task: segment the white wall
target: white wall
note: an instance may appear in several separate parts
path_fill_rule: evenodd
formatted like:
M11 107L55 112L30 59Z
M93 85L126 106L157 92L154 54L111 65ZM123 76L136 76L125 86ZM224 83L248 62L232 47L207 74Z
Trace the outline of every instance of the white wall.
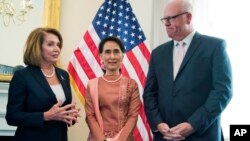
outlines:
M25 22L21 25L16 25L11 22L10 22L10 26L6 27L3 25L2 14L0 17L0 64L11 65L9 66L23 65L23 49L26 39L28 35L33 29L42 25L43 7L43 1L38 1L33 4L35 8L31 10L29 14L27 16L26 22ZM13 1L17 9L16 13L20 10L20 6L19 8L20 3L17 1Z

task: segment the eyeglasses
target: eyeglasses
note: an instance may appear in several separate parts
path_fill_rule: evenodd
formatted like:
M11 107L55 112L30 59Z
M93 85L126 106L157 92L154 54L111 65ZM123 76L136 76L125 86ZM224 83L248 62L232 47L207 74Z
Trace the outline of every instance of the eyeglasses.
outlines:
M162 23L167 24L165 23L173 22L176 18L180 16L188 13L189 12L185 12L172 16L165 17L160 19L162 22Z

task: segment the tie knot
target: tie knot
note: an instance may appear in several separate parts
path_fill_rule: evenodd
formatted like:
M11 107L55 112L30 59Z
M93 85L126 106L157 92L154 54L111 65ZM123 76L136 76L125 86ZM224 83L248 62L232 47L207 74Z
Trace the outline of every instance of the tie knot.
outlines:
M185 42L183 41L179 41L177 44L178 47L184 47L185 46Z

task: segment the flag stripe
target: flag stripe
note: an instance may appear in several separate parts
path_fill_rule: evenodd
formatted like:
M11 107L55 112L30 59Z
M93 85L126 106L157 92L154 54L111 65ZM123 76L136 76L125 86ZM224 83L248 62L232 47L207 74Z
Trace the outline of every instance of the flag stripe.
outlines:
M137 83L138 81L138 85L140 94L140 98L142 101L142 96L143 88L142 84L140 82L140 78L138 77L136 72L135 71L135 70L130 62L130 61L127 56L128 55L124 55L124 57L123 62L125 63L123 63L125 67L126 70L130 70L126 72L128 72L128 75L126 76L130 76L129 77L134 79L134 81L135 79Z
M151 132L149 124L147 123L147 119L144 111L144 107L143 104L140 108L140 115L141 119L144 124L145 128L147 131L147 133L149 137L147 141L152 141L152 137L153 139Z
M135 127L134 132L134 136L137 137L137 141L143 141L142 137L137 127Z
M68 70L71 76L74 80L74 81L78 87L79 91L81 92L82 96L85 96L85 88L81 80L80 78L79 80L78 73L77 74L74 68L71 63L69 63Z
M96 31L92 24L91 24L88 29L87 32L89 32L90 35L92 39L96 45L97 47L100 42L100 38L96 32Z
M77 85L74 80L70 75L70 80L71 86L72 86L76 96L84 106L85 101L84 96L85 96L85 92L83 93L80 92L79 89L78 85Z
M137 47L135 47L132 51L134 55L137 59L140 64L140 65L145 76L146 76L148 69L148 62L142 53L142 52L139 47L138 45Z
M138 76L142 86L144 86L146 76L145 76L144 72L143 72L140 64L133 53L134 52L128 51L130 52L127 52L128 59L129 59L133 67L134 68L137 75Z
M90 49L86 43L85 40L81 40L81 43L80 41L79 46L81 46L80 50L81 52L85 57L86 63L90 64L89 67L90 67L92 72L97 76L99 76L103 74L103 72L101 68L100 67L100 62L99 64L100 60L98 63L99 57L98 54L95 53L91 50ZM78 60L81 60L81 58L78 58ZM91 38L91 37L92 36L88 37ZM91 40L93 39L88 39ZM97 57L98 59L96 59ZM86 73L88 73L87 71ZM89 79L91 79L90 77Z
M123 63L122 68L122 74L125 76L129 77L129 74L127 70L124 65Z
M141 116L139 116L138 119L137 123L137 127L140 133L143 140L144 141L150 141L150 136L147 131L146 127L143 121Z
M86 32L86 33L83 38L84 38L85 43L86 43L88 48L92 51L93 56L95 59L99 64L100 65L101 65L100 62L99 54L98 53L98 49L91 37L89 33L90 32Z
M85 85L86 87L88 80L88 78L86 74L79 63L76 57L74 56L71 61L72 65L73 66L75 70L78 75L76 75L80 78L78 78L80 82L81 81L84 87Z
M149 63L150 59L150 53L147 47L144 43L142 43L138 45L141 51L148 63Z
M79 51L75 51L74 53L79 63L84 71L84 72L88 72L86 73L89 80L90 79L97 77L96 76L92 70L92 69L89 64L88 64L86 59L84 55Z

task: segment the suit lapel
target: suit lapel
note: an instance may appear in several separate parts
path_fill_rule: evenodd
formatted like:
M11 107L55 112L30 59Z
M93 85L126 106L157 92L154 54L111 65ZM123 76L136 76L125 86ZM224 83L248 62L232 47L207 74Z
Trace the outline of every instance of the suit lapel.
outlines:
M173 78L173 48L174 44L173 40L169 43L171 44L167 44L166 51L164 54L166 57L165 61L166 59L166 65L163 66L167 67L165 69L167 70L167 74L169 74L168 78L169 77Z
M42 72L39 67L33 67L30 69L31 73L40 85L42 87L43 87L46 92L53 102L55 103L57 102L56 98L45 77L42 73Z
M186 65L195 52L198 47L199 47L200 41L200 34L196 32L193 38L186 54L180 67L179 71L177 75L178 77L178 75Z

